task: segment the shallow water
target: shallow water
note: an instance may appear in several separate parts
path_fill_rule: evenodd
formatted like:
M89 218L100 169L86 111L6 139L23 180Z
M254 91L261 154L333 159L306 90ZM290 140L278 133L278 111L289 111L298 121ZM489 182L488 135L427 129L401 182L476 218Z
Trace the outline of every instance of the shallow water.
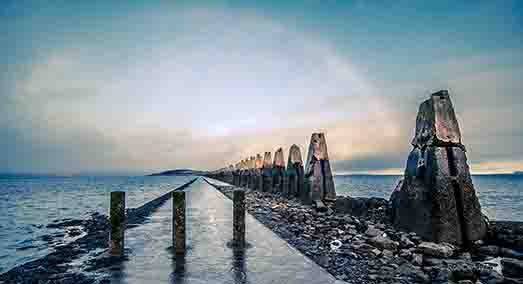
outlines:
M55 246L73 240L58 229L50 229L45 227L54 221L65 219L84 219L94 212L107 214L109 205L109 193L116 190L127 191L126 197L127 207L136 207L177 187L190 180L192 177L36 177L0 177L0 273L4 272L13 267L43 256L52 251L44 236L50 236Z

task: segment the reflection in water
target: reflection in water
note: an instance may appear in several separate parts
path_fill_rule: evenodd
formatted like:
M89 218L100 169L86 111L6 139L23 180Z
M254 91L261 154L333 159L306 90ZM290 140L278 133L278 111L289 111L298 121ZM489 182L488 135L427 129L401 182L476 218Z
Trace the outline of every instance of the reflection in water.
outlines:
M232 269L234 281L235 284L243 284L247 283L246 271L245 262L245 248L243 247L233 247Z
M186 265L186 261L185 254L175 254L172 259L173 263L172 262L173 270L173 271L170 276L170 282L173 283L185 283Z

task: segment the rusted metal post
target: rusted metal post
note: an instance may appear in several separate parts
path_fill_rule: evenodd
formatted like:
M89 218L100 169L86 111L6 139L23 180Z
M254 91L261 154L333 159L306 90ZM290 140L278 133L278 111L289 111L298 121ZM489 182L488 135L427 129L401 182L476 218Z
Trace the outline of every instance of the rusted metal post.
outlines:
M173 243L175 250L175 254L185 254L186 242L185 236L186 237L185 231L186 227L185 220L185 211L186 205L185 192L181 191L174 191L173 194Z
M110 254L114 256L122 256L124 249L124 242L125 220L125 192L120 191L116 191L110 193L110 222L111 226L110 239Z
M245 244L245 190L235 190L233 193L233 243L235 247L243 247Z

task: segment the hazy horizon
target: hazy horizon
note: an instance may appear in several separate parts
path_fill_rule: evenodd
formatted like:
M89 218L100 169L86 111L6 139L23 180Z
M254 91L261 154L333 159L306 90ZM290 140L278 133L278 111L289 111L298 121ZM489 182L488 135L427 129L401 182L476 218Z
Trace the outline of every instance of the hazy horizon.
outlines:
M402 174L410 149L419 104L436 91L448 88L456 110L472 173L510 173L523 170L523 30L523 1L488 2L448 1L427 2L309 1L273 1L135 1L123 4L101 1L77 2L3 1L0 7L0 30L4 36L0 48L0 172L76 174L83 173L125 173L144 174L179 168L214 170L257 154L283 147L285 155L292 144L299 145L304 157L312 132L325 132L334 173Z

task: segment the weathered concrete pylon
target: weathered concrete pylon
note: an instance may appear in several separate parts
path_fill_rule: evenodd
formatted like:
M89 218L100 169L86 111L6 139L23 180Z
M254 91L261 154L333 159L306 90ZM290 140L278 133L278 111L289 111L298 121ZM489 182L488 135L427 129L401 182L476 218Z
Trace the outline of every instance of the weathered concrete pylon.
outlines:
M234 165L229 165L226 170L225 173L225 182L230 183L228 184L233 184L233 173L235 169L234 170Z
M245 187L247 182L246 172L247 168L247 159L245 159L241 161L240 174L240 187Z
M308 192L305 197L310 198L310 201L325 200L334 200L336 196L335 188L331 169L328 154L325 136L323 133L312 133L307 159L305 173L305 181L307 186ZM310 202L307 198L303 200L306 204Z
M255 156L251 156L249 162L248 166L248 170L247 174L248 178L247 187L251 189L254 189L255 185L255 179L254 175L255 167Z
M272 192L272 163L271 152L265 152L264 157L262 171L262 191L265 192Z
M240 178L240 163L236 163L235 166L233 173L233 185L238 186L239 186L240 182L239 180Z
M299 197L301 192L303 192L304 188L304 172L303 163L302 159L301 152L298 146L294 144L290 147L289 152L286 174L288 182L288 186L287 193L288 197Z
M262 191L262 175L263 161L263 157L259 154L256 155L254 174L254 190L261 191Z
M283 150L281 147L276 150L274 157L274 160L272 166L272 191L276 193L284 193L285 173L285 164L283 152Z
M412 143L414 148L409 155L403 181L398 186L391 196L393 223L398 227L402 229L415 232L425 238L434 241L461 244L480 239L486 234L486 226L471 178L464 147L462 143L460 130L448 92L444 90L431 95L431 98L421 104L416 123L416 133Z

